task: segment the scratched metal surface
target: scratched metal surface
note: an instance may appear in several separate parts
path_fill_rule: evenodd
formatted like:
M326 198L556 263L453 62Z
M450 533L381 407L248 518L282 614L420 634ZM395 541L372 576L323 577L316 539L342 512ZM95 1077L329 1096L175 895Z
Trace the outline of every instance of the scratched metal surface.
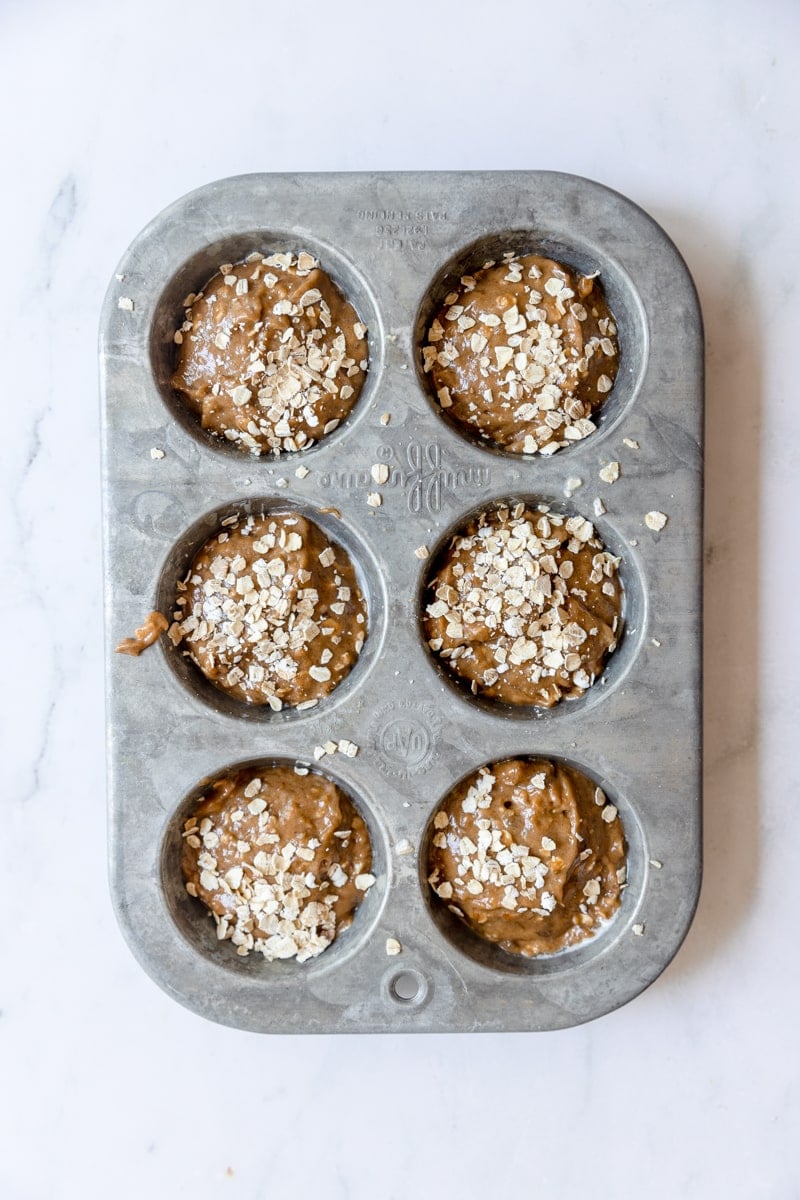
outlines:
M664 231L630 201L592 182L552 172L253 175L216 182L176 202L134 240L110 285L102 316L109 830L112 893L121 926L140 964L175 999L210 1019L258 1032L309 1032L544 1030L578 1024L621 1006L653 982L676 952L693 918L701 875L701 565L703 353L701 316L689 273ZM508 496L548 501L592 519L607 545L622 557L627 630L603 678L584 698L539 715L494 709L470 700L444 679L424 648L418 628L418 600L427 564L413 554L422 543L434 549L469 514ZM371 634L356 669L328 701L304 713L246 713L200 679L164 642L135 661L112 651L152 607L168 607L175 580L220 516L269 506L306 510L350 550L368 598ZM427 826L439 799L463 776L491 759L520 754L548 755L575 764L600 783L620 810L629 844L629 882L619 914L595 940L551 958L521 961L476 940L447 913L429 908L423 866ZM429 399L418 368L417 338L433 305L459 274L505 249L545 251L584 270L599 269L620 330L621 368L597 433L551 458L506 456L464 440ZM369 327L371 361L367 385L351 418L321 445L293 458L255 460L204 438L168 392L172 331L180 320L182 296L249 251L309 248L344 289ZM317 959L304 965L238 958L182 887L177 862L180 822L204 777L250 759L313 762L314 745L345 737L361 746L357 758L327 757L318 765L354 797L371 829L377 879L348 931ZM669 513L667 529L655 535L642 522L652 508ZM609 459L622 462L622 477L610 488L597 474ZM390 465L390 481L377 490L368 473L377 461ZM387 936L403 943L400 957L386 957ZM564 498L569 476L585 481L569 501ZM365 504L368 489L384 494L378 511ZM604 497L608 515L593 518L595 495ZM405 837L416 853L399 857L394 848ZM311 471L302 482L293 473L301 460ZM624 448L623 436L639 440L639 452ZM120 295L133 299L133 312L118 307Z

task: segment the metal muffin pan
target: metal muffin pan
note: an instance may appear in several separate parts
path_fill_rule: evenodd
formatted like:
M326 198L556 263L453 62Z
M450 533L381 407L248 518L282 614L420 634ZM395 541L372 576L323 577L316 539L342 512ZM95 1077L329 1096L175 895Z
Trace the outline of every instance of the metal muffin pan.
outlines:
M162 212L132 243L111 283L103 309L100 347L103 420L110 870L116 914L135 955L157 983L188 1008L218 1022L258 1032L382 1032L547 1030L579 1024L620 1007L650 984L674 956L692 921L701 879L701 639L703 348L701 315L691 278L672 242L652 219L621 195L581 178L548 172L249 175L204 186ZM422 588L437 550L468 517L500 500L522 498L585 515L616 554L625 591L625 633L601 680L582 698L547 711L515 710L469 698L437 667L418 627ZM202 681L164 637L137 660L112 652L154 606L169 612L173 585L218 518L266 507L296 508L310 515L351 552L369 607L369 636L349 679L315 708L300 712L248 711ZM586 271L598 269L620 331L620 370L594 435L548 458L511 456L472 442L450 424L429 395L417 352L426 319L459 275L507 249L542 252ZM185 293L200 288L221 264L260 250L304 249L314 252L369 325L370 368L364 389L350 417L322 443L298 455L257 459L205 436L169 390L173 338ZM596 937L558 955L522 960L479 939L429 897L424 858L436 805L456 782L485 762L518 755L550 757L576 766L600 784L619 809L628 842L629 880L619 912ZM177 853L181 822L205 780L234 765L263 760L306 763L332 777L353 799L371 830L376 879L349 928L320 957L303 964L238 957L229 943L217 943L212 920L184 891ZM313 759L314 746L344 737L358 744L359 754ZM669 514L666 529L654 534L643 521L653 509ZM611 459L622 463L619 481L604 485L598 472ZM389 465L389 481L378 487L369 476L375 462ZM400 940L402 954L387 957L386 938ZM381 508L367 506L368 490L382 493ZM593 497L602 497L609 511L595 518ZM423 544L432 556L423 562L413 552ZM567 499L566 480L584 481Z

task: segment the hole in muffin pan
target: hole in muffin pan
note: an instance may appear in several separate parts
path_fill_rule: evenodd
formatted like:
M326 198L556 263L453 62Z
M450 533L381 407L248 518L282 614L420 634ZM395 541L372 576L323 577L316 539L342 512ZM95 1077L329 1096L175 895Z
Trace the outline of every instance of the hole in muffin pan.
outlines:
M581 942L553 953L530 957L510 952L483 938L447 907L447 903L434 894L428 882L428 859L434 830L434 818L441 805L452 790L482 767L491 765L493 760L481 762L463 773L437 801L430 812L421 841L419 856L419 883L427 913L443 938L462 955L490 970L526 976L550 976L582 966L608 952L630 929L644 892L647 858L645 837L638 817L632 804L601 776L577 760L559 754L526 752L504 755L502 759L544 759L556 765L565 765L573 768L603 790L609 802L617 807L626 843L627 883L622 892L620 905L616 912L591 935Z
M156 303L150 330L149 353L152 376L162 400L173 418L192 438L216 452L252 464L305 459L319 448L333 445L349 432L369 406L381 373L384 339L377 303L369 285L353 264L336 249L309 236L298 237L297 232L254 230L223 238L200 248L177 269L164 287ZM178 359L178 349L172 338L184 319L183 299L190 293L201 291L224 263L237 264L253 252L270 253L291 252L296 254L303 250L311 252L357 312L359 319L367 326L368 366L362 390L352 410L339 427L307 449L277 457L272 454L253 455L230 442L203 429L197 416L170 382Z
M427 992L427 986L423 977L417 972L409 969L405 969L393 975L388 982L388 989L391 999L400 1005L415 1005L421 1003Z
M322 770L312 763L283 757L268 757L243 760L222 768L199 781L183 799L169 819L161 839L160 872L162 895L170 916L183 938L208 961L221 968L241 976L277 983L296 983L300 977L316 976L347 961L367 942L380 918L389 886L387 874L390 859L387 836L371 805L358 795L331 770ZM265 771L268 767L306 765L310 773L331 781L346 795L367 826L372 852L371 872L377 878L355 911L351 925L344 929L321 954L300 964L294 959L267 961L261 953L253 951L246 957L238 955L230 940L218 941L216 924L203 902L187 894L180 862L183 842L182 833L184 823L194 810L205 791L216 779L249 767Z
M563 496L542 493L514 493L487 500L467 511L442 534L433 548L420 576L416 601L417 611L417 632L428 663L448 689L463 701L493 716L522 721L559 719L584 712L601 702L625 680L639 651L647 614L646 592L639 568L631 548L606 515L599 518L564 500ZM621 631L616 648L606 661L602 674L581 697L563 699L551 708L532 705L516 705L470 692L470 682L457 677L428 645L422 624L426 605L430 602L429 583L441 566L453 539L473 520L500 507L511 507L522 502L533 510L540 504L547 504L551 510L567 517L582 516L591 522L605 547L620 559L618 574L622 587Z
M560 460L576 447L584 446L588 440L593 444L617 425L638 391L645 372L648 352L648 331L645 313L632 281L619 263L589 241L572 240L568 243L547 231L530 229L490 233L467 245L443 265L433 278L419 306L413 328L414 357L418 380L435 413L461 437L487 452L513 460L540 464ZM598 427L589 437L559 450L551 456L521 454L504 448L457 423L438 402L430 374L423 371L422 350L432 318L443 303L445 296L457 287L462 276L481 269L488 260L500 260L507 250L519 255L535 254L555 260L586 275L598 270L608 306L617 326L619 346L619 367L613 386L601 408L591 418Z
M350 672L332 692L309 709L286 708L276 712L267 705L249 704L230 695L210 681L188 655L182 643L176 647L166 636L158 640L169 668L181 686L216 713L250 721L277 723L300 720L329 712L359 687L379 657L385 634L387 604L382 574L370 549L344 521L298 500L262 497L242 499L219 506L199 518L172 546L161 568L155 606L172 621L178 582L184 579L195 557L207 540L220 530L225 519L234 515L249 515L297 513L318 525L330 539L348 553L367 607L367 631L363 647Z

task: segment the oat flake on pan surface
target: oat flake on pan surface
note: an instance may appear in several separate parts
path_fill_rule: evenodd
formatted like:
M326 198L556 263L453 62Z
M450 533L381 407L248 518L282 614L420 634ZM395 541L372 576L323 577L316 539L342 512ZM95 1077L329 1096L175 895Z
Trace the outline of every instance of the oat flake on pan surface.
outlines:
M664 513L657 511L651 511L646 514L645 519L645 523L649 529L657 532L662 530L667 524L668 518Z

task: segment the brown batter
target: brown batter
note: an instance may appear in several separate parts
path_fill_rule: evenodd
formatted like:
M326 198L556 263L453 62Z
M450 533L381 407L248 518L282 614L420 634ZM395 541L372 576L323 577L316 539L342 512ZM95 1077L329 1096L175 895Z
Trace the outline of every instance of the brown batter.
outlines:
M175 646L183 644L203 674L217 686L239 700L280 710L284 706L312 705L332 691L351 670L362 647L367 629L366 608L349 556L314 523L294 512L227 518L222 529L201 548L178 592L174 622L168 633Z
M352 920L353 914L376 879L370 874L371 848L366 825L347 798L331 781L302 767L269 766L243 769L213 782L184 826L181 865L188 893L204 902L216 921L218 940L230 939L242 957L254 949L270 960L296 957L299 963L319 955Z
M155 643L160 635L168 629L169 621L159 611L153 611L147 617L141 626L137 628L133 637L125 639L116 647L116 653L121 653L133 656L138 656L146 649Z
M199 416L203 428L254 454L305 449L334 430L353 408L362 387L368 363L367 331L356 311L311 254L302 252L296 258L293 254L251 255L242 263L223 265L200 293L186 298L185 320L173 337L179 348L172 384Z
M533 255L519 257L509 251L500 264L490 262L472 276L464 276L432 320L423 352L423 367L430 375L440 405L455 422L486 440L516 453L548 455L589 435L596 427L590 416L601 406L614 382L618 366L617 329L596 277L581 275L559 262Z
M602 790L575 769L543 760L510 759L481 768L450 793L434 818L434 832L428 856L429 882L435 894L476 932L509 952L530 956L553 953L587 938L618 909L625 878L625 841L616 808L608 803Z
M567 518L543 505L533 512L520 503L512 511L503 506L483 514L454 538L427 586L432 598L422 623L429 647L453 674L470 683L472 692L511 704L551 707L561 700L581 696L601 673L606 656L615 649L619 635L622 593L617 574L618 559L605 550L591 523L579 516Z

